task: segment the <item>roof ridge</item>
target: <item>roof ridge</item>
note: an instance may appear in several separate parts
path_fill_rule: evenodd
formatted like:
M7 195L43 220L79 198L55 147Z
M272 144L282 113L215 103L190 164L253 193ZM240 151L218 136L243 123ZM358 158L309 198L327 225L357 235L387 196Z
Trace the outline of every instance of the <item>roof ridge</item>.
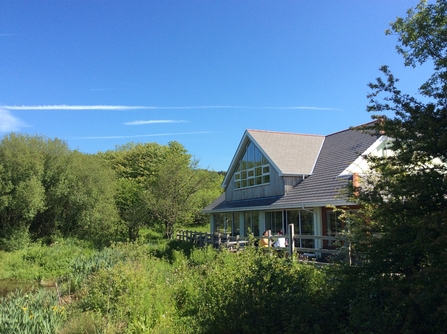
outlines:
M248 129L245 131L250 132L260 132L264 133L281 134L286 134L304 136L308 136L321 137L325 137L325 135L311 134L298 133L281 131L262 130L252 129Z
M355 130L358 128L360 128L371 124L371 125L375 123L377 121L373 121L365 123L358 125L349 127L349 128L332 133L329 134L324 137L327 137L338 134L343 132Z

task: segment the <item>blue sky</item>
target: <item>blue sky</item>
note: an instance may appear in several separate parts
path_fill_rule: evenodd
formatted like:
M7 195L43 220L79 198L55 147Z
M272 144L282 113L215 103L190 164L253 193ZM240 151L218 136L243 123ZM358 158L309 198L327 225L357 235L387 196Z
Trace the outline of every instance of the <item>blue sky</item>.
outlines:
M419 2L411 0L302 0L290 1L238 0L92 1L40 1L2 0L0 4L0 135L17 132L63 139L74 149L89 153L108 150L129 142L156 142L164 144L174 140L182 143L191 154L199 159L202 167L220 171L227 169L245 129L256 129L325 135L370 121L372 115L366 112L368 84L379 75L378 68L386 63L401 81L402 91L416 93L417 84L429 76L430 68L414 69L404 68L402 59L395 51L397 36L385 36L384 31L397 16L405 16L406 10Z

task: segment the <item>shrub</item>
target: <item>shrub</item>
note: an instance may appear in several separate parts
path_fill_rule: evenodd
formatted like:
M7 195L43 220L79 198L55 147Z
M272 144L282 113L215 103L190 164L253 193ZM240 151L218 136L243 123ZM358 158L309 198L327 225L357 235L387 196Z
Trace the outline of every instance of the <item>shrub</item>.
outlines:
M199 333L249 333L270 332L293 333L308 331L314 333L319 332L318 324L323 321L318 312L318 308L324 302L325 280L324 272L311 266L296 263L248 248L238 254L232 254L226 251L220 252L214 261L210 262L203 266L202 270L195 270L195 274L190 273L189 280L185 280L176 290L177 309L183 316L193 320L196 325L195 331Z
M171 267L168 263L152 257L147 256L139 259L134 258L118 263L111 267L105 267L98 270L85 281L82 291L82 298L79 303L80 311L93 311L118 326L125 326L130 333L142 333L151 330L164 323L163 327L167 326L165 320L173 316L172 294L169 285L171 281Z
M0 230L0 250L8 251L8 252L17 250L22 249L27 246L30 242L30 237L28 229L28 226L21 226L16 228L10 227L5 227Z

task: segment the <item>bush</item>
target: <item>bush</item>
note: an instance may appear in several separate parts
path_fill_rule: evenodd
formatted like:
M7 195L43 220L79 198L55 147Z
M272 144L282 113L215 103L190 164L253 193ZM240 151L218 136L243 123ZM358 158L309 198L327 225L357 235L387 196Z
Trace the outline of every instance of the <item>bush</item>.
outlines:
M0 229L0 250L11 252L17 250L22 249L29 245L30 241L30 237L28 227L24 226L19 227L15 228L12 227Z
M319 324L326 321L320 316L319 308L325 301L326 276L323 271L308 265L296 263L248 248L238 254L232 254L227 251L223 251L217 254L215 260L199 265L193 260L197 252L207 252L207 250L197 250L192 253L190 264L194 267L186 274L187 278L177 281L178 285L175 291L176 307L181 316L190 320L196 333L270 333L275 332L286 333L309 332L316 333L320 332Z
M100 269L85 282L82 292L82 298L79 303L79 308L83 311L94 311L119 326L125 325L128 331L132 333L142 333L149 329L155 328L163 318L170 317L173 312L171 291L169 287L170 278L170 266L164 262L153 258L148 261L144 259L140 260L130 260L119 263L112 267Z

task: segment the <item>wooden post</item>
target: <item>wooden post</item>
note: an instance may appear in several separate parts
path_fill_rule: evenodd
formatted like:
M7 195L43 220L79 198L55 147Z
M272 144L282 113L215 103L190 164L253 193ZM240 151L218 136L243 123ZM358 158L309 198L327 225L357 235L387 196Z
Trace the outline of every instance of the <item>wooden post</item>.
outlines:
M345 241L348 243L348 256L349 266L352 266L352 251L351 244L349 240Z
M240 246L239 241L240 237L238 234L236 237L236 247L238 250Z
M272 247L271 232L271 230L266 231L268 232L268 248Z
M221 244L221 233L219 232L218 234L217 247L220 248Z
M294 252L294 247L295 249L294 242L294 226L293 224L289 224L288 226L288 230L289 246L288 244L289 250L289 255L292 260L293 260Z
M226 248L229 249L230 245L230 236L227 232L226 237Z

